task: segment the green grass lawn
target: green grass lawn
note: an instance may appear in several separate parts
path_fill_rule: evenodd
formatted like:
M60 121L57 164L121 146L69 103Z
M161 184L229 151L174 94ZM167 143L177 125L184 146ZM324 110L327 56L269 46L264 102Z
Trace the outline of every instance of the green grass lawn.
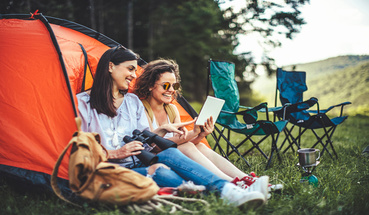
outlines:
M356 116L347 119L342 125L338 127L333 138L335 149L339 155L339 159L333 160L326 154L321 158L321 162L317 167L314 174L318 179L320 184L316 187L306 183L300 183L302 170L297 166L299 156L291 151L281 155L282 162L274 159L271 167L265 171L266 160L256 151L246 157L252 166L250 168L240 161L236 162L237 157L231 157L232 161L240 168L246 172L254 171L259 175L269 175L271 182L284 184L284 189L279 193L274 193L266 205L254 211L248 210L241 211L237 208L223 206L220 200L213 195L203 197L212 205L207 211L199 203L182 203L187 208L198 210L203 214L367 214L369 210L369 157L363 156L362 152L365 147L369 145L369 118ZM90 206L86 204L80 208L70 205L57 197L51 192L40 192L22 189L0 175L0 214L130 214L117 207L109 208L105 206ZM309 147L315 138L308 134L303 137L302 147ZM232 143L242 140L242 135L232 135ZM267 141L261 146L266 152L270 152L270 146ZM165 214L160 211L153 214ZM209 139L212 145L213 141Z

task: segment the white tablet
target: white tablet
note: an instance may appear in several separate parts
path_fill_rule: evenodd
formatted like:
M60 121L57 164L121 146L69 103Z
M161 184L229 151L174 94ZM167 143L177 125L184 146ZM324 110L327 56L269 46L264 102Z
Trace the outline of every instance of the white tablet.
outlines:
M211 96L207 96L207 98L201 109L201 110L195 124L198 125L204 125L207 119L211 116L213 117L213 121L215 125L215 123L225 102L225 100L221 99Z

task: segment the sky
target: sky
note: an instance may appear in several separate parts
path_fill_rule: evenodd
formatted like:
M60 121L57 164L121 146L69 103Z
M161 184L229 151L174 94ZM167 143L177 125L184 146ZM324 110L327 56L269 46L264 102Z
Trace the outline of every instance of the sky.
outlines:
M302 26L300 33L296 34L292 40L286 39L281 41L282 46L273 50L269 55L275 59L276 66L279 67L296 64L313 62L327 59L333 57L344 55L358 55L369 54L369 0L310 0L310 3L305 5L301 8L302 16L307 24ZM274 97L270 92L274 92L275 84L274 75L271 79L267 77L262 66L258 66L256 71L259 75L251 86L251 88L272 101ZM244 38L240 37L240 44L234 52L241 52L252 51L256 58L256 62L263 55L257 41L250 38ZM231 4L244 4L245 0L232 0ZM283 0L272 0L277 2Z
M283 45L270 53L270 57L274 57L276 64L279 67L287 65L312 62L342 55L347 55L352 54L356 55L369 54L369 0L310 0L310 3L301 8L302 16L305 20L307 24L302 26L300 33L296 34L292 40L286 39L281 41ZM262 54L259 50L257 42L253 42L249 39L243 39L241 36L241 43L236 51L244 52L251 50L256 56L257 60ZM246 0L236 0L232 4L241 4Z

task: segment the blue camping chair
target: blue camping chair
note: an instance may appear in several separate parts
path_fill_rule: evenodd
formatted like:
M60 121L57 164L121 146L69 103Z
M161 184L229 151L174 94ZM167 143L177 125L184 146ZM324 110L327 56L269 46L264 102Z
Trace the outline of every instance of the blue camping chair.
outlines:
M286 137L279 148L281 149L287 141L289 146L283 151L286 152L290 147L294 152L294 147L300 150L301 142L301 138L304 133L309 130L313 133L317 140L310 148L314 148L319 144L323 147L321 154L322 156L325 151L333 158L332 154L328 149L329 146L337 159L338 156L333 146L332 137L337 126L342 123L349 116L343 116L343 107L346 105L351 104L351 102L346 102L332 106L324 110L320 110L318 99L313 97L303 102L303 92L307 90L306 79L306 72L291 72L285 71L278 67L277 72L277 83L275 99L275 106L277 107L277 96L279 91L280 100L281 104L285 106L286 108L282 110L274 111L275 115L279 118L284 118L288 120L292 126L284 130ZM341 107L340 116L331 119L325 114L335 107ZM298 127L298 134L296 137L291 133L295 127ZM318 110L310 110L308 109L316 104ZM318 135L317 130L323 130L323 135Z
M216 142L212 150L219 150L220 154L227 158L232 154L235 153L249 166L251 166L245 158L246 155L255 149L259 151L262 155L262 156L268 160L266 168L268 168L271 162L274 153L277 153L280 160L278 152L277 141L280 133L285 127L288 121L286 120L275 122L270 121L268 112L267 103L262 103L257 106L252 108L239 105L239 93L236 81L235 80L235 65L230 62L209 60L208 69L208 96L209 94L210 85L209 83L211 79L212 88L214 91L214 96L225 100L225 103L221 112L216 122L222 128L215 127L213 134L212 134ZM271 137L271 152L269 156L258 146L269 137ZM231 143L230 138L230 132L234 132L245 135L245 137L240 143L236 144ZM258 120L258 113L262 109L266 114L266 120ZM221 147L220 142L222 138L227 144L226 151ZM251 141L252 147L250 148L242 147L247 141ZM240 122L237 117L239 115L243 117L244 123ZM262 136L261 140L255 140L254 136Z

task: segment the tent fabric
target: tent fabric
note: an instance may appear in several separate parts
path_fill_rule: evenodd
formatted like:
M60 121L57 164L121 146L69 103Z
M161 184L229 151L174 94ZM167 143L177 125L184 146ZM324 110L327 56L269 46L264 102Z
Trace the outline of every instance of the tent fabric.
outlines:
M62 68L58 53L47 29L41 20L31 20L5 19L0 22L0 60L2 77L0 81L1 90L0 95L0 145L0 164L17 167L44 173L51 173L55 161L63 147L69 140L76 128L74 121L75 113L66 81ZM67 178L67 165L62 166L59 177Z
M31 19L29 15L0 14L0 63L1 67L0 94L0 171L38 185L43 184L49 187L49 179L56 161L59 155L67 144L77 128L74 119L77 115L75 94L88 89L92 86L93 78L99 58L107 49L120 44L91 29L70 21L35 14ZM62 179L61 183L66 184L68 177L68 154L60 165L58 177ZM145 60L139 59L139 66L146 64ZM141 66L138 71L142 71Z
M49 23L53 18L36 15L34 19L24 15L1 15L0 26L0 61L2 76L0 83L1 88L0 95L0 121L1 127L0 146L0 159L1 169L10 172L10 167L20 168L26 171L14 170L13 173L22 177L28 177L32 181L34 177L30 173L50 175L56 160L76 129L74 119L77 114L75 94L92 86L93 77L99 58L110 47L96 39L86 35L97 35L110 45L114 46L119 44L114 41L104 37L92 30L72 22L54 19L65 26ZM68 179L67 167L69 159L66 158L60 168L58 177Z

